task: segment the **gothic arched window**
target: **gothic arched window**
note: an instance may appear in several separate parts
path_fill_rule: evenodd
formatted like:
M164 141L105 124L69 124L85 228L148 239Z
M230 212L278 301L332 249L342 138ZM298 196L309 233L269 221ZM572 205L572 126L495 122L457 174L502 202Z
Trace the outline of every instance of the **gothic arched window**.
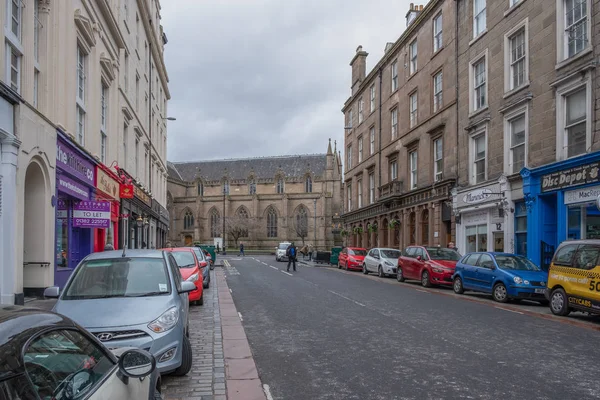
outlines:
M283 178L278 178L277 181L276 189L278 194L280 194L284 193L284 182Z
M199 196L203 196L203 183L199 181L197 184L197 195Z
M310 193L312 192L312 180L310 176L308 176L306 177L305 186L305 192Z
M187 210L184 215L184 230L193 229L194 225L194 218L193 213L189 210Z
M278 219L277 214L274 208L270 207L268 211L267 218L267 237L272 238L273 238L277 237Z
M239 237L248 237L249 233L248 232L248 228L249 216L247 211L246 208L242 207L237 212L237 216L239 220L238 223L240 231L240 233Z
M297 210L295 217L295 229L296 233L299 237L303 239L307 237L308 233L308 213L306 207L302 206Z
M256 194L256 183L254 179L251 179L249 182L249 194Z
M219 213L217 210L213 209L210 216L211 237L219 237L220 235L221 230L220 217Z

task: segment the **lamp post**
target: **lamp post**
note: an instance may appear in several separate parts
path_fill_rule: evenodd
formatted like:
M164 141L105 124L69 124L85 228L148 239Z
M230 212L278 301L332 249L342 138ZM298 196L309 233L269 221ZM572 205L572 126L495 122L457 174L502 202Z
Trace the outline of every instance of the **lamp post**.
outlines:
M227 182L223 182L223 210L222 231L222 237L223 241L222 245L223 249L223 254L226 255L226 236L225 227L226 207L226 199L228 183Z
M147 217L144 217L143 222L145 229L145 233L146 239L145 244L146 242L145 248L150 248L149 245L150 245L149 240L150 239L149 234L149 221Z
M139 216L136 218L137 234L137 236L139 237L135 238L139 240L136 240L137 248L141 248L141 242L143 241L143 237L141 238L140 239L140 235L143 236L142 225L143 227L143 219L141 215L137 215Z

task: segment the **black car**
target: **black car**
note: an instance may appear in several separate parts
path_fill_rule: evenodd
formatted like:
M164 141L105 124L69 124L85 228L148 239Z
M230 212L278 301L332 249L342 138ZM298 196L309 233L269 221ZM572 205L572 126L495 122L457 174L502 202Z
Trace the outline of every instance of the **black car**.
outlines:
M156 361L152 355L142 350L134 349L120 349L114 353L105 348L97 339L71 320L58 314L30 307L14 306L0 306L0 400L28 399L55 400L88 399L112 398L117 399L161 399L160 388L160 376L156 368Z

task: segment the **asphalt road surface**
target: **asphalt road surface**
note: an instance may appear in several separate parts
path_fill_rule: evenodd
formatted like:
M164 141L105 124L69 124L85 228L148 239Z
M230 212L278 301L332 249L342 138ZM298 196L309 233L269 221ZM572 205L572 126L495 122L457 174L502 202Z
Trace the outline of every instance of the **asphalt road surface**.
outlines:
M473 297L452 295L452 290L428 291L415 284L400 284L391 279L383 279L335 269L298 266L298 271L289 275L284 272L287 263L277 263L272 255L229 259L225 267L227 280L247 334L260 376L275 400L360 399L600 399L600 324L587 322L573 325L574 318L555 320L533 312L519 313L520 306L502 306L489 301L472 301ZM540 306L523 306L523 311Z

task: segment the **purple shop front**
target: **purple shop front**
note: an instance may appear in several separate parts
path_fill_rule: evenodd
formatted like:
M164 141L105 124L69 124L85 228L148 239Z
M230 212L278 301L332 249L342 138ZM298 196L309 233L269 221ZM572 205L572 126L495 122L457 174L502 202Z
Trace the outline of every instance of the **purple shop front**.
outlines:
M71 142L69 138L59 130L57 135L56 174L56 187L57 191L55 249L55 267L54 284L62 288L65 284L73 270L83 258L93 251L93 229L104 227L103 217L106 212L104 202L93 201L95 197L95 164L92 158ZM110 215L110 204L108 204L108 212Z

